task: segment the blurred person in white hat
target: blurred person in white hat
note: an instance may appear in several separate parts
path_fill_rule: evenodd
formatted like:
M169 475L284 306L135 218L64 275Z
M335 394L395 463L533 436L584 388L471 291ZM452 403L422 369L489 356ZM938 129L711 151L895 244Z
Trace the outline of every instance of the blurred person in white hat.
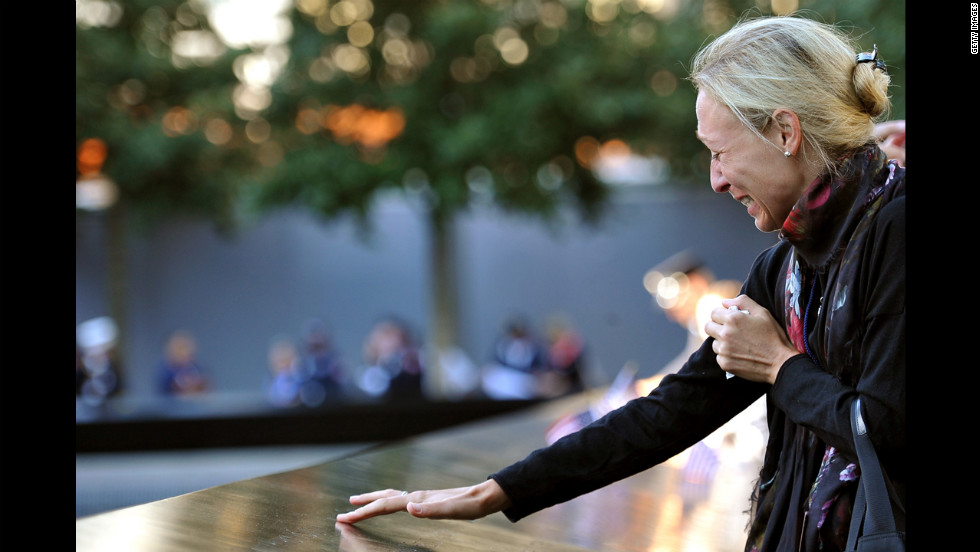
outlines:
M121 373L117 349L118 341L118 328L112 317L104 316L91 319L79 324L76 329L76 398L92 405L98 405L119 392L121 387L120 377Z

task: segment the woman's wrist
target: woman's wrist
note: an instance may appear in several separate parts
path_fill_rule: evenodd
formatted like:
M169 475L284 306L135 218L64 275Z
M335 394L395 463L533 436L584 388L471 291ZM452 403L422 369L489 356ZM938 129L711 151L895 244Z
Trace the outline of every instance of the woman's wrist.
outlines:
M488 513L495 513L506 509L511 506L511 502L509 498L497 482L492 477L477 486L479 497Z

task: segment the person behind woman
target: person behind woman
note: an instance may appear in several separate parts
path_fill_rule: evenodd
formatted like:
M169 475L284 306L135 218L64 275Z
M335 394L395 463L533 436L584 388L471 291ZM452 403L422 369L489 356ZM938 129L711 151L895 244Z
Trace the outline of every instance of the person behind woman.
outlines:
M697 89L697 135L711 152L710 181L712 188L741 202L762 232L779 232L780 241L756 258L738 297L724 300L705 326L709 338L677 374L666 376L655 390L472 486L406 493L390 489L352 496L349 502L361 507L336 519L349 523L402 510L421 518L475 519L501 510L512 522L654 466L697 442L765 394L770 436L754 498L746 551L841 550L846 542L852 502L859 477L849 419L850 403L860 397L867 428L899 503L903 505L907 475L905 427L905 169L887 158L877 144L873 123L889 110L887 67L874 52L855 53L847 36L834 27L794 15L743 20L695 55L691 78ZM897 523L904 531L904 511L900 506Z
M875 134L879 141L881 149L888 155L889 159L895 159L900 165L904 167L906 163L905 158L905 151L906 123L904 119L902 120L895 120L878 123L875 128Z

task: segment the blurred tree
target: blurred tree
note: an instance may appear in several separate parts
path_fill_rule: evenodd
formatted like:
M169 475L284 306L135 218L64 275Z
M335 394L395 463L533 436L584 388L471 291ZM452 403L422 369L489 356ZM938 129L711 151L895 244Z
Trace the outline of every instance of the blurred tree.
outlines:
M118 204L146 223L177 213L203 216L226 228L233 227L237 184L255 165L255 155L243 132L246 122L236 116L233 100L235 87L241 85L231 65L241 52L227 48L211 30L203 4L181 0L129 0L122 2L76 1L76 150L86 139L97 138L107 145L104 166L94 168L76 167L76 180L100 171L118 185Z
M125 341L127 330L125 237L130 226L147 226L156 220L177 214L207 217L225 232L233 228L236 205L236 183L255 165L248 143L242 139L245 122L234 115L233 90L240 84L231 67L237 53L224 46L211 30L200 2L132 0L125 2L83 0L76 3L76 217L104 217L108 254L108 315L117 321L122 369L127 369Z
M205 0L98 2L76 2L112 6L122 13L115 23L98 26L76 24L76 147L89 136L104 139L109 151L103 172L119 184L119 204L149 216L178 211L208 216L224 228L233 227L236 208L259 211L295 204L327 218L351 213L368 228L372 203L382 191L396 190L416 199L424 207L430 227L433 311L429 315L430 364L455 343L454 217L472 205L484 203L554 221L569 206L587 223L600 223L612 189L593 170L601 152L616 147L669 163L668 185L705 185L708 154L695 138L694 91L685 79L690 58L702 44L728 29L748 9L759 15L804 9L809 17L848 24L869 34L858 41L865 51L877 44L895 84L895 117L904 117L905 5L895 0L487 0L401 2L394 0L294 0L290 14L291 35L285 46L257 47L255 52L228 49L210 39ZM235 82L246 79L243 59L259 54L283 65L275 81L261 85ZM197 37L197 48L181 47L180 37Z

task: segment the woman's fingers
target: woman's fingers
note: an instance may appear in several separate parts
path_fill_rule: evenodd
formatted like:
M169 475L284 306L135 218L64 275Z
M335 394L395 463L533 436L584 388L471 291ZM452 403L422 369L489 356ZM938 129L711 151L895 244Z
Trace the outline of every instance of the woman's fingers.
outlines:
M354 495L349 498L350 503L353 505L360 505L367 504L379 499L401 496L405 491L390 489L375 491L358 495Z
M352 505L361 505L361 507L351 512L340 514L336 518L338 522L347 523L354 523L380 515L385 515L405 510L409 500L409 496L407 492L391 489L377 491L351 496L349 500Z

